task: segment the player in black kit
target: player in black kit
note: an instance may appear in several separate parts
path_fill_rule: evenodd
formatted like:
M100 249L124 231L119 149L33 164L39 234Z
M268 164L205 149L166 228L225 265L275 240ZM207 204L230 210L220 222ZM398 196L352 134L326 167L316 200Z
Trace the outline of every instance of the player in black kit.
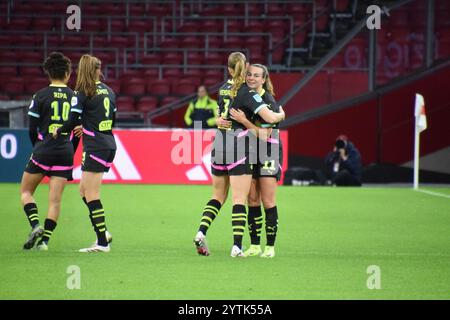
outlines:
M262 119L259 115L253 115L251 121L246 118L243 112L233 108L230 112L233 119L245 125L246 128L253 129L257 133L259 138L258 149L258 163L254 165L252 185L248 199L248 224L251 240L251 246L245 253L246 256L260 256L266 258L273 258L275 254L274 246L278 227L278 211L275 198L277 183L281 177L282 151L282 147L279 133L278 124L269 124ZM276 112L280 112L280 107L274 98L273 86L266 66L258 64L253 64L248 68L246 80L247 85L258 92L270 109ZM260 235L263 223L263 218L261 208L261 202L263 203L265 214L265 222L267 243L263 254L260 245Z
M100 81L101 73L101 61L92 55L83 55L80 59L77 72L76 93L71 109L69 122L55 132L55 137L69 133L76 124L76 120L80 115L83 129L83 143L82 174L80 185L80 194L89 210L90 219L97 236L97 240L91 247L80 249L80 252L110 252L109 243L112 239L106 227L104 210L100 198L100 189L104 172L108 172L112 164L115 155L116 145L112 130L116 112L115 101L115 93L106 85Z
M231 119L229 115L229 110L233 108L240 108L249 118L254 114L259 114L267 123L276 123L284 120L284 112L278 113L271 111L263 101L260 95L245 84L246 68L246 62L243 56L235 55L232 60L228 62L234 64L233 83L230 90L230 96L232 100L222 116L227 120L232 120L231 130L225 130L222 135L216 135L214 142L214 154L212 154L212 164L213 173L220 171L221 175L225 175L229 176L233 204L232 215L232 223L234 243L231 252L231 257L244 257L242 250L242 240L246 222L246 214L245 205L250 188L252 177L252 160L251 149L256 147L248 142L249 133L242 124Z
M194 242L198 254L208 256L210 253L206 239L206 234L212 223L219 213L221 208L226 200L229 188L229 177L220 171L215 172L213 167L212 170L212 184L213 190L211 199L207 203L204 208L201 219L198 231L194 238ZM220 134L221 136L227 130L231 129L231 121L223 119L227 116L229 105L232 99L230 96L230 92L233 83L232 79L228 79L220 88L218 94L218 112L219 116L216 122L218 127L216 131L216 135ZM234 52L229 55L228 62L228 71L231 76L234 76L236 64L235 61L241 60L246 61L245 55L240 52ZM214 148L211 154L215 153Z
M74 148L71 142L71 130L54 140L51 135L69 119L70 103L75 93L67 85L71 72L71 61L60 52L52 52L45 61L43 67L49 78L50 82L49 86L40 90L34 95L29 108L29 133L33 148L32 154L24 172L21 183L21 200L26 214L32 229L26 242L22 248L27 249L32 249L39 238L41 238L35 247L39 250L48 250L48 243L56 226L61 207L61 199L66 181L72 179L72 175ZM50 177L49 184L49 198L48 213L43 229L39 223L38 209L33 197L35 190L45 176Z

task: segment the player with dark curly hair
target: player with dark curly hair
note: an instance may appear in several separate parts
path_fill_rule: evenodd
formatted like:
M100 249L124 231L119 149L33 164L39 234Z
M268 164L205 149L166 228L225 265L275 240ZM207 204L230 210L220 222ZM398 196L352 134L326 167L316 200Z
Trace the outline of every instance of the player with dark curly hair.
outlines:
M23 248L28 249L33 248L37 240L40 239L35 248L39 250L48 250L48 243L56 226L61 208L61 200L66 181L72 179L74 148L71 142L71 134L62 135L56 139L52 139L52 134L68 120L71 103L74 93L67 85L71 72L71 60L59 52L52 52L45 61L43 67L50 80L50 85L40 90L33 97L29 109L29 134L33 149L30 159L23 174L20 188L22 205L32 229ZM33 196L37 187L45 176L49 176L49 201L47 217L42 228L39 223L38 209Z

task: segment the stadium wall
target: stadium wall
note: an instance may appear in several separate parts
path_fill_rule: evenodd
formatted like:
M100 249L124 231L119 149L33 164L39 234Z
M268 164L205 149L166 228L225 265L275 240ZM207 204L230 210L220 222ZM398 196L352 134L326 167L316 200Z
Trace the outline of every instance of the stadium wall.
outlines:
M337 136L344 133L353 141L361 153L364 165L372 163L380 163L401 164L413 159L414 133L414 101L415 93L421 93L425 99L428 128L421 134L421 156L437 151L450 145L450 131L448 123L450 116L450 91L447 86L450 81L450 65L430 74L397 88L377 91L377 98L353 105L322 117L299 123L288 128L290 138L289 155L322 158L330 151ZM290 79L282 74L272 74L273 83L283 83L282 79ZM297 94L288 104L301 104L302 102ZM291 86L296 82L291 82L283 87ZM280 90L280 97L285 93ZM291 78L299 77L294 74Z

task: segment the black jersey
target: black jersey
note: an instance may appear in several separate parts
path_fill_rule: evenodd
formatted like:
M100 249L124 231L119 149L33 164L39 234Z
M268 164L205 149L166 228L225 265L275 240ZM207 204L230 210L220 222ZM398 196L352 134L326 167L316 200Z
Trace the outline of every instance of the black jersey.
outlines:
M239 109L243 111L248 119L252 119L266 104L262 98L255 90L251 89L244 83L238 90L236 95L231 102L230 107L231 108ZM244 129L245 131L245 126L238 122L234 120L228 115L227 120L232 120L232 129Z
M65 85L51 85L39 91L33 96L29 109L28 115L37 119L37 140L33 148L33 154L49 154L58 155L62 154L73 153L73 148L69 134L61 135L54 139L51 134L69 120L70 102L74 95L73 91Z
M228 114L228 109L231 101L230 92L233 84L233 80L228 80L219 88L218 97L218 113L223 119L227 118Z
M116 145L112 130L113 121L116 110L116 102L115 93L108 86L101 82L97 82L97 92L95 96L89 99L84 93L77 92L72 102L71 112L81 114L81 120L83 128L83 150L90 152L100 150L116 150Z
M280 106L276 101L272 94L263 89L263 90L260 94L263 100L266 104L269 109L276 113L280 112ZM278 123L272 124L268 123L258 114L254 114L251 120L256 126L264 128L278 128Z

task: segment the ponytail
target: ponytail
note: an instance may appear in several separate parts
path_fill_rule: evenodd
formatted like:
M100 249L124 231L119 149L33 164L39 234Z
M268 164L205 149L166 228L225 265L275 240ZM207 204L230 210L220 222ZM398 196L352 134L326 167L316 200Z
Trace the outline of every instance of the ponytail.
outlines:
M246 59L245 55L240 52L234 52L229 55L228 62L228 67L233 70L232 78L233 84L231 90L231 97L236 96L237 92L243 83L245 83L246 67Z

